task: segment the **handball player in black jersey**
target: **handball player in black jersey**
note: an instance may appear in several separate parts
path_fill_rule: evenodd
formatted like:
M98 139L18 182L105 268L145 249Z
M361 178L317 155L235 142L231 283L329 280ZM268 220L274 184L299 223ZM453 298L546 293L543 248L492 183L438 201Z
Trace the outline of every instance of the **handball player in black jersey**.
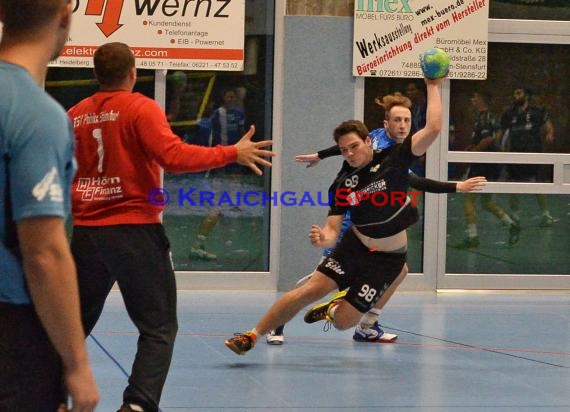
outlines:
M314 306L305 315L305 322L310 323L327 319L336 329L343 330L356 326L363 313L376 306L382 307L407 274L406 257L407 244L406 229L418 220L418 211L413 205L413 199L407 196L410 164L418 157L423 155L438 136L441 130L442 118L440 86L443 79L426 79L428 101L425 127L407 137L411 115L410 109L400 104L396 94L386 108L389 121L395 123L396 138L406 138L403 142L384 150L373 151L368 129L359 120L349 120L342 123L334 130L333 136L345 160L331 188L334 197L324 227L313 225L308 236L313 246L321 248L335 245L346 212L350 210L353 226L333 251L317 268L310 280L303 285L286 293L272 305L254 328L225 341L226 346L237 354L243 355L254 346L258 336L262 336L274 328L287 322L306 306L324 297L331 291L349 289L346 293L336 294L327 302Z

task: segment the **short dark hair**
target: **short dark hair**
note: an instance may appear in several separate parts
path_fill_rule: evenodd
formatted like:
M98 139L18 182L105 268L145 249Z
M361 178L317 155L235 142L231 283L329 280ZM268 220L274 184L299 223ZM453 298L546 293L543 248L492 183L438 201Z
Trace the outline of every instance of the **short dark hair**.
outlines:
M10 35L18 37L23 36L32 36L40 29L44 28L70 0L0 0L0 15L2 16L3 32Z
M485 103L485 104L489 105L491 103L492 97L491 93L487 91L481 90L480 91L476 91L472 94L477 95L479 95Z
M361 121L357 120L348 120L343 122L335 128L333 134L333 138L337 144L340 138L340 137L352 132L356 133L363 141L369 136L369 132L367 128Z
M514 91L515 90L522 90L526 97L530 100L533 95L533 91L529 88L525 86L518 86L520 87L515 87Z
M530 99L531 99L533 95L533 91L529 88L527 87L526 87L522 88L522 89L529 100Z
M118 42L114 42L104 44L97 48L94 54L94 72L97 79L101 85L110 86L115 86L121 83L128 77L131 70L135 65L135 59L133 54L128 45Z

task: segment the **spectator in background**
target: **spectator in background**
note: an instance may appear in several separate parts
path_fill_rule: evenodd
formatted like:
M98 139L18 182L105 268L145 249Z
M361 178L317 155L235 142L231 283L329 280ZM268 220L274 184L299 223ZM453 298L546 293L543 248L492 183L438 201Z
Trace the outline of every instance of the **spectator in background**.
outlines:
M489 111L490 95L483 92L474 92L471 98L471 104L476 112L471 141L466 150L481 152L494 152L501 151L497 133L499 126L496 117ZM467 192L464 196L464 211L467 224L467 237L462 244L458 245L459 248L475 248L479 246L475 203L476 197L480 196L482 207L498 218L509 230L508 245L513 245L519 240L520 226L495 202L491 193L484 193L479 195ZM468 171L468 177L483 176L489 181L497 181L501 173L502 165L498 164L472 163Z
M212 137L213 135L212 145L228 145L235 144L243 134L245 122L245 113L240 107L237 93L235 89L225 89L222 93L222 105L214 111L211 118L212 124Z
M506 151L528 153L543 153L543 138L550 143L554 141L554 128L547 110L543 107L531 105L532 94L531 90L525 87L517 87L513 93L513 105L501 117L501 140L505 146ZM509 180L519 182L536 182L541 180L539 176L540 165L532 164L511 164L506 167ZM547 227L559 220L551 216L548 206L547 197L543 194L536 194L536 199L542 213L541 218L541 225ZM520 200L518 194L510 194L510 206L513 219L520 223L521 215Z
M211 133L209 139L209 145L220 145L224 146L233 144L240 138L243 133L245 121L245 114L243 110L243 101L246 92L244 88L227 88L222 91L222 102L221 106L214 110L208 122L203 120L201 125L198 129L198 133L204 137L207 130L206 126L210 128ZM201 221L196 235L191 245L189 255L189 259L208 260L217 260L217 255L207 250L206 245L209 236L223 216L223 211L218 207L212 207L205 218ZM218 173L226 173L230 174L240 172L244 169L238 165L229 165ZM207 172L204 177L204 182L210 192L214 192L208 180L211 174ZM230 184L236 184L235 178L230 178ZM240 208L234 207L235 211Z
M409 98L412 103L412 119L411 132L412 134L424 127L426 122L426 118L427 102L425 94L425 83L418 81L411 81L406 86L405 95Z

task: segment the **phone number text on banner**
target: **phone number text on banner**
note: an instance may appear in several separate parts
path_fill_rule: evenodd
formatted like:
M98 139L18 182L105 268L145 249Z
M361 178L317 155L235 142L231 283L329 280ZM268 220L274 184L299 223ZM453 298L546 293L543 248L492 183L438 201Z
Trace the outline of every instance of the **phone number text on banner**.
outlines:
M446 51L451 59L449 78L456 79L485 79L487 74L488 14L488 0L452 0L435 2L427 0L356 0L354 19L353 76L422 78L418 55L422 52L435 46Z

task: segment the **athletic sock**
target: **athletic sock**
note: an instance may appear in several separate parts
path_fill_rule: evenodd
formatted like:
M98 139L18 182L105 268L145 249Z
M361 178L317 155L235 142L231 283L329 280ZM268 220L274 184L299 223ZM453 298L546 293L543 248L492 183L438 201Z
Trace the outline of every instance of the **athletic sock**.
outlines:
M364 329L366 329L372 326L378 320L381 313L381 309L375 309L373 308L364 314L361 319L359 323L360 326Z
M258 332L256 328L254 328L249 331L249 332L252 336L254 344L256 341L258 336Z
M206 236L200 234L196 236L193 242L191 247L197 249L203 249L205 244Z
M477 228L476 224L472 223L471 223L467 225L467 229L468 237L471 238L477 237Z
M327 316L330 320L330 322L334 324L334 315L338 306L338 303L334 302L336 303L332 303L328 310L327 315Z

